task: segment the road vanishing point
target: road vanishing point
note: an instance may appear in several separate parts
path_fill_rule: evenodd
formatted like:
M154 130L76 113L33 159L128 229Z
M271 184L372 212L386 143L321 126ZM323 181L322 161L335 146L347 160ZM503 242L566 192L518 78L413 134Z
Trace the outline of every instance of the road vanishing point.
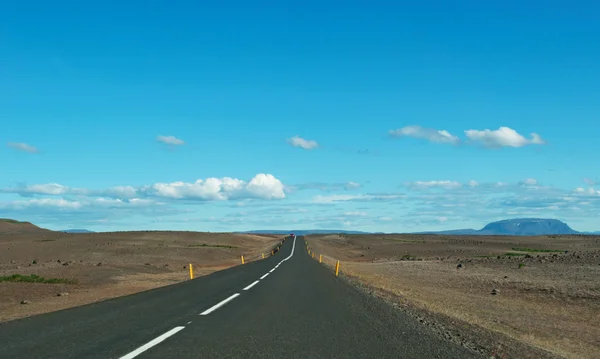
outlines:
M368 295L349 285L307 254L303 236L287 237L278 253L270 257L183 282L135 294L78 307L0 323L0 358L23 359L61 358L85 359L246 358L370 358L416 358L420 359L441 358L480 358L480 356L456 344L444 340L411 317L378 299Z

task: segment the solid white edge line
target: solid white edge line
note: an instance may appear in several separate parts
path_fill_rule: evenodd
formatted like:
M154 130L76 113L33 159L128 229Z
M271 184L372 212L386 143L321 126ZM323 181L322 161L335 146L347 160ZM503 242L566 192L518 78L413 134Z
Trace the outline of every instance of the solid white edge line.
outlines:
M260 278L261 280L265 278L270 274L268 273L267 273L261 277Z
M243 290L248 290L254 286L258 283L259 283L259 280L256 280L256 281L244 288Z
M182 326L178 326L163 334L133 351L119 358L120 359L131 359L137 356L147 350L160 343L169 337L175 334L186 327Z
M277 268L274 268L270 270L269 273L271 273Z
M205 311L200 314L201 315L207 315L224 305L235 298L241 294L238 293L236 293L231 296L217 304Z

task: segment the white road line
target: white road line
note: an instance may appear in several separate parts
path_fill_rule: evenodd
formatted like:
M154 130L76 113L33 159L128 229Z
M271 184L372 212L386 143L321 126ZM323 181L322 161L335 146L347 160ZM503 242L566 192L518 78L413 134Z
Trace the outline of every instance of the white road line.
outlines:
M131 359L137 356L147 350L160 343L169 337L175 334L186 327L182 326L178 326L147 343L135 350L118 359Z
M224 305L235 298L241 294L237 293L233 295L224 300L205 311L200 314L201 315L207 315L211 313L217 309Z
M261 277L260 278L261 280L265 278L270 274L268 273L267 273Z
M294 253L296 238L296 236L294 236L293 246L291 252L289 256L282 260L285 261L286 261L292 257Z
M277 268L274 268L270 270L269 273L271 273Z
M248 290L254 286L258 283L259 283L259 280L256 280L256 281L244 288L243 290Z

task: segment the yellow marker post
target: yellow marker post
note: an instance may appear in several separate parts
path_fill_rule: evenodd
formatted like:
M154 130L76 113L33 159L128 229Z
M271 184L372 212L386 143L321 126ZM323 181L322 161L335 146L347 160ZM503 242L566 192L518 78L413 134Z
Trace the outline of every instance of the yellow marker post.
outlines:
M263 252L262 255L262 259L266 258L265 257Z
M337 260L335 269L335 273L336 277L338 276L340 263L339 260Z
M191 263L189 265L189 271L190 279L193 279L194 278L193 273L193 267Z
M320 255L319 258L319 263L322 263L322 255Z
M314 252L312 252L312 257L314 260Z
M241 259L241 263L244 264L244 257L242 254Z
M272 257L274 255L274 251L272 249Z

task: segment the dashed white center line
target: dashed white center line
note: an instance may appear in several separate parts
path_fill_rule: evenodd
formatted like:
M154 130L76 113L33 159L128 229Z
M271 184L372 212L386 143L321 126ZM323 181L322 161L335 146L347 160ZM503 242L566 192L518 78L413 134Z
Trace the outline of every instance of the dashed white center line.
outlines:
M124 356L120 357L120 359L131 359L137 356L147 350L160 343L169 337L175 334L186 327L178 326L147 343L133 351L129 353Z
M131 359L136 357L142 353L162 342L171 336L184 329L184 326L178 326L163 334L133 351L119 358L120 359ZM203 312L199 315L207 315L211 313L237 297L241 294L235 293L226 299L217 304ZM286 261L292 257L294 253L296 236L295 235L290 255L281 261L272 269L267 273L260 278L261 280L265 278L272 272L279 267L282 263ZM248 290L254 286L259 283L259 279L243 289ZM190 321L186 324L190 324L193 322Z
M207 315L211 313L217 309L224 305L235 298L240 295L239 293L235 293L235 294L231 296L217 304L205 311L200 314L201 315Z
M258 283L259 283L259 280L256 280L256 281L244 288L243 290L248 290L254 286Z

